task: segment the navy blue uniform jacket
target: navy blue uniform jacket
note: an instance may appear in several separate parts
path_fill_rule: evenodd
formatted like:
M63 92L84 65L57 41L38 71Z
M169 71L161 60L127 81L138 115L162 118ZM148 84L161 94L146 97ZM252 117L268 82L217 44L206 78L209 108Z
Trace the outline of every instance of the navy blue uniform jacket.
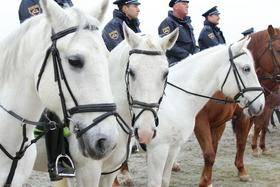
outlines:
M168 59L169 63L170 66L192 54L193 54L199 51L199 50L196 46L196 41L193 32L193 28L191 24L191 20L190 17L186 16L184 20L182 20L174 16L172 11L168 11L168 17L162 21L162 22L158 28L158 32L160 36L164 36L168 34L174 30L178 27L179 29L179 35L177 40L174 46L169 50L167 50L166 55Z
M108 50L110 51L117 46L120 42L124 40L124 36L122 26L123 22L125 22L128 26L131 29L136 33L142 32L141 31L139 27L140 24L138 19L130 20L128 18L124 13L119 10L115 9L113 12L113 19L108 22L105 26L102 32L102 36Z
M28 18L32 16L38 15L38 14L42 13L41 6L40 8L39 0L22 0L18 11L20 23L21 23ZM73 6L73 4L71 0L54 0L62 7Z
M207 48L221 44L225 44L226 42L222 32L215 24L208 22L210 21L205 20L203 29L202 30L199 37L198 41L200 49L201 50L203 50Z

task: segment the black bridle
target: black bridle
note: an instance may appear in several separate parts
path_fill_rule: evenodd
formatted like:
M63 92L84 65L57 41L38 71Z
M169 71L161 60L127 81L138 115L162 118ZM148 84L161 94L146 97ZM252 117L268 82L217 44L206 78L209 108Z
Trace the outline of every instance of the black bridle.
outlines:
M169 82L166 83L188 94L194 95L200 97L206 98L209 99L214 100L225 103L238 103L241 101L237 100L241 97L244 97L244 93L246 92L255 91L260 91L261 93L255 98L251 101L246 104L247 105L243 107L243 109L247 108L257 99L263 94L263 88L261 87L246 87L240 75L234 62L234 58L235 59L247 53L243 52L234 56L233 55L231 48L231 46L230 45L228 49L229 55L230 66L225 78L221 87L221 92L228 78L231 71L232 70L238 87L239 91L234 97L233 100L225 99L221 99L213 97L203 95L188 91L173 84Z
M273 73L271 73L265 72L266 75L262 76L259 76L259 79L264 80L270 80L274 81L278 83L280 82L280 63L277 59L277 56L280 56L276 54L280 52L278 52L274 49L272 44L273 44L274 41L280 40L280 36L276 37L269 37L268 45L264 50L262 54L257 59L257 61L260 62L260 61L266 52L270 52L272 60L273 68ZM259 63L258 62L259 66L261 66L261 67L263 66ZM264 67L263 69L265 69Z
M53 63L54 74L54 78L55 82L57 82L62 109L64 117L64 124L67 125L69 124L69 120L73 114L81 113L96 112L105 112L101 115L94 120L93 119L93 123L84 129L79 129L79 125L78 127L75 123L75 131L77 138L81 137L83 134L96 125L110 116L117 114L116 109L116 104L114 103L89 104L83 105L79 105L77 100L74 95L69 85L63 69L60 54L57 48L56 44L59 39L69 34L77 31L78 27L72 27L57 33L55 33L51 36L52 44L47 51L45 58L38 75L37 90L39 90L40 82L50 55L52 55ZM65 102L65 98L62 87L62 81L64 82L67 89L75 105L73 108L68 109ZM97 30L98 28L94 26L87 26L83 29L93 30Z
M115 116L116 119L121 128L129 135L128 139L126 159L125 162L127 161L129 153L130 141L133 133L131 129L116 111L116 103L107 103L93 104L79 105L77 100L74 95L69 85L64 72L59 51L56 44L59 39L69 34L76 32L80 28L76 26L62 31L57 33L53 32L51 38L52 44L48 49L45 56L44 60L39 73L36 87L39 91L40 82L50 55L52 55L53 63L54 75L54 79L57 83L58 87L62 110L64 116L63 127L68 126L72 115L79 113L98 112L102 112L103 114L93 120L92 124L83 129L79 129L76 123L74 128L77 138L79 138L90 129L98 124L110 116ZM10 187L17 167L18 162L24 155L26 151L31 145L35 143L44 135L50 130L52 130L58 127L57 123L53 121L43 122L36 122L28 120L22 117L16 113L0 105L0 108L4 110L13 117L21 122L23 129L23 139L19 151L16 152L15 157L6 150L2 144L0 144L0 148L6 156L12 160L12 163L9 174L5 183L4 187ZM29 144L25 144L28 142L28 138L26 134L26 124L42 127L45 131L35 138L36 139L31 140ZM64 95L62 87L62 81L64 81L65 85L75 105L73 108L67 109ZM91 30L98 30L97 26L91 25L87 25L82 29ZM121 168L119 168L113 171L115 172Z
M125 73L125 78L126 88L127 98L129 106L130 112L132 115L132 127L134 127L135 123L145 111L149 111L152 112L154 118L155 126L157 127L159 123L159 121L157 113L158 110L163 97L164 91L164 90L166 86L167 79L166 78L164 88L162 91L162 95L159 99L157 103L149 103L133 99L133 98L130 93L130 77L129 79L130 71L129 67L130 65L130 60L128 60ZM140 54L144 55L157 56L163 55L165 54L161 51L150 51L137 49L133 49L129 51L129 57L133 54ZM133 110L133 108L141 109L141 111L136 115ZM138 132L136 131L135 131L136 133Z

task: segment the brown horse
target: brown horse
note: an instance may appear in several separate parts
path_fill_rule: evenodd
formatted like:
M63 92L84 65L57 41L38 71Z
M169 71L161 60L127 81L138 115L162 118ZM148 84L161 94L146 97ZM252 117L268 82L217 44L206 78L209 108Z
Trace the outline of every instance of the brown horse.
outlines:
M266 30L251 34L251 41L248 47L252 53L255 61L256 70L261 84L265 89L266 102L266 106L262 115L254 118L248 118L243 114L242 109L233 104L222 105L213 101L209 101L199 113L196 118L195 133L196 136L203 152L204 160L204 166L199 186L207 186L212 184L212 168L215 160L218 144L225 128L225 122L232 118L234 113L233 123L235 124L234 129L236 133L237 147L237 151L235 161L235 166L237 167L240 180L245 181L249 181L249 176L244 166L243 158L248 134L253 122L257 124L266 124L265 128L266 128L273 107L278 104L271 104L280 100L274 93L274 91L278 90L279 85L277 79L280 75L280 29L273 28L271 25ZM224 96L220 93L216 93L214 97L224 98ZM259 125L256 125L256 129L259 129ZM265 136L265 132L261 133Z

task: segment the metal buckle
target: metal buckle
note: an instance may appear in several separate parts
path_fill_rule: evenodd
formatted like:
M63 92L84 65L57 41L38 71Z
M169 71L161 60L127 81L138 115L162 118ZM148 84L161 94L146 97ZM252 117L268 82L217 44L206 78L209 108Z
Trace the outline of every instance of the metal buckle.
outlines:
M48 122L49 128L49 130L55 130L57 127L57 123L54 121L50 121Z

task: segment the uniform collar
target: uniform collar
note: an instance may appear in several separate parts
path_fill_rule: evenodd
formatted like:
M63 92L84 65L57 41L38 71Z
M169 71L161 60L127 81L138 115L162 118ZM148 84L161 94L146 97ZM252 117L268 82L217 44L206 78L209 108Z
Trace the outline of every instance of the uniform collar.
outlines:
M139 26L140 24L140 23L138 18L131 20L121 11L117 9L116 8L113 12L113 17L116 18L116 17L124 21L129 25L133 24L131 25Z
M204 25L207 25L213 28L219 29L219 27L217 27L217 24L212 23L207 20L205 20L204 23Z

